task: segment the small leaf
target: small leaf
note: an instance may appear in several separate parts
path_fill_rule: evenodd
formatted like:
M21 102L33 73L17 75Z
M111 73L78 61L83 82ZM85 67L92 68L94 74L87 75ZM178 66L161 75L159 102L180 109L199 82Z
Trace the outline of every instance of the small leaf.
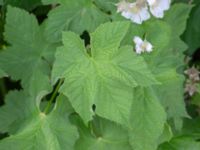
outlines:
M173 136L172 130L169 124L165 123L164 129L160 137L159 136L158 143L159 145L165 142L169 142Z

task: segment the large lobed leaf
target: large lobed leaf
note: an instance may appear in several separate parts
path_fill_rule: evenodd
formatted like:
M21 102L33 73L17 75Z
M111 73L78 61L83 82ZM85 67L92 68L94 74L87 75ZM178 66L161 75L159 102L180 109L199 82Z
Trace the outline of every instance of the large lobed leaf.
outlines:
M82 34L84 30L85 31L92 32L93 31L102 23L109 21L108 14L105 13L99 8L94 4L92 0L78 0L80 1L72 0L60 0L61 5L51 11L48 15L47 25L46 30L46 35L47 39L51 42L56 42L61 41L62 33L62 31L65 31L70 30L75 32L79 34Z
M50 114L46 115L40 111L38 105L37 107L35 98L29 97L25 92L19 92L15 91L10 93L9 94L6 99L6 105L0 109L0 117L1 121L0 126L0 131L9 132L10 136L0 141L0 150L58 150L62 150L64 149L69 150L73 150L74 144L78 137L77 129L69 123L68 117L69 113L68 106L66 106L66 99L64 96L60 96L53 111Z
M96 107L95 112L99 115L106 118L123 124L127 122L129 116L132 99L132 88L139 85L144 86L152 85L153 84L158 84L154 77L148 69L147 66L142 58L134 53L131 46L119 47L120 43L127 31L130 23L124 22L117 22L113 23L107 23L100 26L91 36L91 49L88 55L83 43L77 35L71 32L65 32L63 35L63 42L64 46L59 48L56 53L56 58L52 74L54 84L58 78L63 78L66 80L59 91L67 96L75 109L81 116L85 122L87 122L92 119L93 114L92 107L95 103Z
M43 35L44 31L44 25L39 26L35 16L34 16L23 10L9 6L6 19L5 31L4 35L6 40L12 46L8 46L5 51L4 49L0 54L0 68L6 73L14 80L21 80L22 86L28 90L34 95L40 94L41 91L48 93L51 90L50 79L49 80L51 66L52 64L54 52L56 46L48 43L45 39Z
M146 22L141 25L132 24L122 43L122 45L129 43L135 46L132 41L134 36L146 37L147 41L152 42L153 48L153 52L150 54L142 54L149 68L156 77L161 84L154 86L155 91L159 99L166 110L168 114L168 119L172 119L176 122L180 121L184 117L188 117L185 107L183 94L184 88L183 90L184 77L176 71L185 64L183 63L184 57L183 53L187 48L186 44L179 37L183 32L186 26L186 21L188 17L191 7L185 4L176 4L167 12L164 21L156 20L152 19ZM114 20L122 20L122 18L118 17Z

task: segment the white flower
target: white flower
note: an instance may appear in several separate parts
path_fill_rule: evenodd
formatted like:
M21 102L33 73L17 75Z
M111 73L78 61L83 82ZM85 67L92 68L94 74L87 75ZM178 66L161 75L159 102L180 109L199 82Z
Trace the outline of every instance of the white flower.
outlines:
M146 0L137 0L137 1L133 3L129 3L124 0L117 4L117 12L121 12L121 15L127 19L129 19L133 22L138 23L136 24L140 24L144 21L149 19L150 18L150 14L149 14L147 5Z
M164 11L168 10L170 8L170 4L171 0L147 0L148 3L150 8L150 13L151 11L152 15L158 18L163 18L164 16Z
M150 53L148 52L152 52L153 48L152 44L145 39L144 42L140 37L136 36L133 38L133 40L135 44L135 49L137 54L140 54L146 51L146 52Z
M116 4L117 8L117 13L127 11L129 7L130 2L129 4L126 0L122 0L124 1L120 1L120 2Z
M142 0L142 1L137 0L135 3L131 3L128 11L130 13L130 17L131 21L132 21L138 24L142 24L142 22L148 20L150 17L150 15L148 11L148 8L145 1Z

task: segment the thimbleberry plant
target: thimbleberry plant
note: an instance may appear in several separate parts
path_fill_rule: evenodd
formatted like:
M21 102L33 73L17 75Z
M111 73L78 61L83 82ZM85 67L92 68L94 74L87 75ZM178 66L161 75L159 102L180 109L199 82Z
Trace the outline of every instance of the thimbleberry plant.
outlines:
M200 150L200 145L197 140L199 135L195 137L186 133L185 121L191 117L186 110L184 99L184 85L185 81L184 70L184 52L188 47L180 38L186 27L186 22L193 5L181 3L174 3L169 0L65 0L35 0L30 0L30 4L22 0L20 5L16 5L11 2L5 0L3 6L6 11L3 37L5 42L0 53L0 77L20 82L20 89L10 90L5 97L5 104L0 107L0 132L6 134L0 141L0 150ZM37 17L36 7L40 7L40 12L44 8L48 9L46 16L42 20ZM195 78L199 78L198 70Z

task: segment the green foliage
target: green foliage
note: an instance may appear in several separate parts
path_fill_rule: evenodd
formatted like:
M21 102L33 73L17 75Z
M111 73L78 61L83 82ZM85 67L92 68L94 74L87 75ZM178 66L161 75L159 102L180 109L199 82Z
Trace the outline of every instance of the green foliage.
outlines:
M55 4L60 2L62 0L42 0L42 3L46 5L49 4Z
M193 120L183 118L190 118L185 108L184 97L184 79L182 68L184 64L184 52L187 48L186 44L179 38L185 29L187 20L192 6L185 4L174 4L170 10L166 12L164 19L160 20L153 18L140 25L127 21L116 13L116 4L119 0L82 0L78 1L72 0L42 0L43 4L52 8L43 22L30 13L17 7L8 6L7 8L4 38L7 43L0 52L0 77L9 77L15 81L19 81L22 87L21 91L12 91L7 94L4 105L0 107L0 132L9 134L0 141L0 150L184 150L200 150L199 137L200 139L199 119ZM132 39L136 36L146 39L153 45L153 51L149 53L144 53L140 55L135 52L135 44ZM17 3L8 1L5 5L9 4L31 10L41 3L39 1L23 1ZM89 35L86 39L83 32ZM193 130L190 123L194 126Z
M9 5L18 7L23 8L27 10L32 10L38 6L41 5L41 0L1 0L3 1L3 5Z
M127 131L122 128L121 126L117 125L114 123L102 118L96 117L94 119L90 124L91 129L86 127L79 118L75 117L74 120L75 123L79 128L80 137L75 146L75 150L82 150L84 146L84 148L90 150L103 150L107 149L114 150L120 150L122 149L127 150L131 150L131 147L128 141L128 136Z
M16 8L8 7L8 11L6 19L5 31L4 35L6 40L12 45L8 46L5 50L1 52L0 64L0 68L3 70L15 80L21 80L23 87L30 91L33 94L38 95L42 92L47 92L51 90L49 75L50 77L50 68L52 64L55 50L56 46L49 43L45 41L43 34L44 30L44 26L39 26L35 16L29 14L23 10ZM42 82L35 82L36 80L39 81L39 80Z
M76 111L81 115L85 122L91 120L93 115L92 106L94 103L96 106L96 113L101 116L120 123L126 123L130 113L129 114L132 97L131 87L139 86L146 86L157 83L153 76L147 68L146 64L142 58L133 53L131 46L124 46L118 49L120 43L127 31L129 26L128 22L116 22L114 23L107 23L99 27L91 36L91 48L88 53L79 37L71 32L67 32L63 33L63 42L64 46L59 48L56 54L56 60L53 68L52 77L55 84L56 78L64 78L65 81L61 88L60 92L64 94L68 97ZM115 38L112 37L114 33Z
M7 138L6 138L0 142L0 150L7 150L5 149L13 150L32 149L39 150L43 149L44 150L50 150L48 149L57 150L62 150L64 149L69 150L73 149L73 145L78 137L78 133L75 127L71 125L68 118L69 112L68 106L65 105L67 100L66 98L62 96L58 98L55 109L48 115L46 115L40 111L36 103L35 99L31 98L23 92L11 92L7 97L6 101L6 105L1 109L0 118L1 119L0 130L4 132L6 131L13 134Z
M61 1L61 5L51 11L48 15L47 25L46 30L46 35L47 39L51 42L56 42L60 41L62 31L70 30L75 32L79 34L83 33L83 31L90 31L88 32L94 31L94 29L102 23L109 21L108 15L100 10L92 1L93 0L82 0L76 1L69 0L65 1Z
M200 27L199 29L200 23L200 15L199 17L200 9L200 4L198 0L198 3L194 8L192 11L190 16L191 16L188 21L186 33L185 31L184 35L184 39L189 46L189 48L188 52L190 55L193 54L196 49L200 47Z
M132 105L130 120L131 120L131 129L129 133L129 140L131 144L133 149L140 150L148 149L149 150L154 150L157 148L158 142L157 144L158 139L162 133L162 132L164 128L164 124L166 120L166 115L164 109L159 102L157 98L151 89L145 89L139 88L134 90L134 97ZM140 107L137 106L142 106Z

